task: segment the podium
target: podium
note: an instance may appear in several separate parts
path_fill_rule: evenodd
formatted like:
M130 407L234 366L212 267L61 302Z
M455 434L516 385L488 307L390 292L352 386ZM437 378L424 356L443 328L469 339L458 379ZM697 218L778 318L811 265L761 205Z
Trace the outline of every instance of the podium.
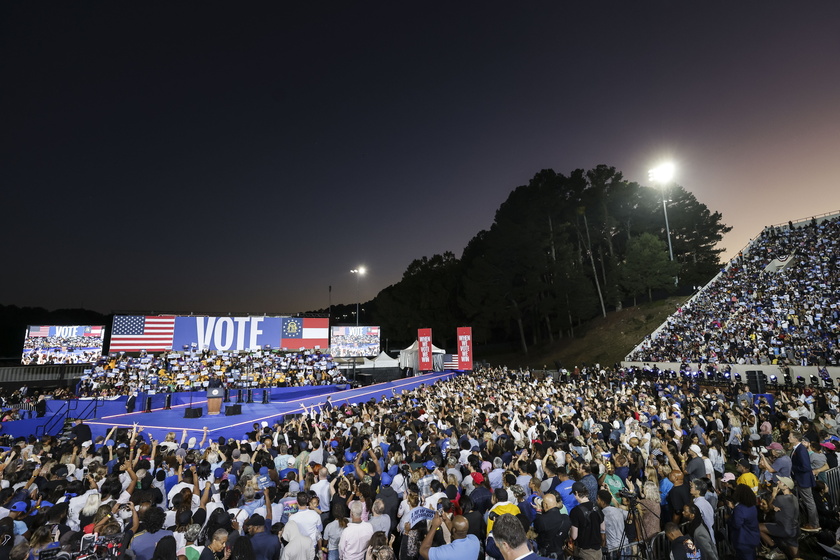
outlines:
M220 387L214 387L212 388L208 388L207 393L207 401L208 415L219 415L221 411L221 406L224 395L224 389Z

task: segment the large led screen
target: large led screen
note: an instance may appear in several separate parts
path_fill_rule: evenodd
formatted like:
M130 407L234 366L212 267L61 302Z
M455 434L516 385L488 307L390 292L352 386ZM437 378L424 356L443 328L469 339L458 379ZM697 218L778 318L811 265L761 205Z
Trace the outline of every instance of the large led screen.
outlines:
M373 357L379 355L380 351L380 326L361 326L355 327L331 326L330 351L333 357Z
M40 365L90 363L97 361L102 356L104 326L28 326L22 354L22 364L27 365Z

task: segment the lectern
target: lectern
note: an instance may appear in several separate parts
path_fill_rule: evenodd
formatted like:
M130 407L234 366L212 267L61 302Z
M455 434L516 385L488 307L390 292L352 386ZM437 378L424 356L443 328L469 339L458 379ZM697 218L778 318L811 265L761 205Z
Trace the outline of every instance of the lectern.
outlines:
M207 389L207 399L208 415L219 415L221 410L221 406L224 395L224 389L220 387L212 387Z

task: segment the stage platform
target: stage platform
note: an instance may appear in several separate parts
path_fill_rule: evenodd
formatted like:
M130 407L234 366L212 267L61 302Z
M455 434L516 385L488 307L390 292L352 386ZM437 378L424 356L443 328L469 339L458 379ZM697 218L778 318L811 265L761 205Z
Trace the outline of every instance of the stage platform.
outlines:
M106 415L85 420L90 426L94 437L105 435L113 427L131 428L135 423L143 427L144 431L161 442L168 432L175 432L178 440L183 429L187 429L187 438L194 437L200 442L204 426L208 427L208 439L216 440L220 437L242 439L245 433L252 430L253 424L265 421L272 426L277 420L282 422L285 415L302 413L304 404L307 408L317 407L326 400L327 394L284 400L273 400L266 405L259 402L239 404L241 415L225 416L225 408L235 402L223 403L221 415L207 416L206 401L202 392L202 398L193 400L192 407L202 407L202 418L184 418L184 412L190 403L174 405L170 410L158 408L149 413L139 412ZM401 379L373 385L329 393L333 406L337 407L345 403L354 404L384 397L391 398L395 390L397 394L404 390L411 390L422 384L430 384L460 375L460 372L438 372L416 377ZM27 436L35 432L36 426L43 424L45 419L11 421L3 425L3 433L18 436Z

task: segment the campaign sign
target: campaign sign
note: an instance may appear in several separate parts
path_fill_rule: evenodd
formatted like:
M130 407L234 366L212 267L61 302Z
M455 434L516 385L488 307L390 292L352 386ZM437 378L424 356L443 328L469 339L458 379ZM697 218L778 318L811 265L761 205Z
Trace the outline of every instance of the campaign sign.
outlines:
M428 328L418 329L418 363L419 371L433 371L432 346L432 329Z
M180 316L175 318L175 329L173 343L173 347L197 343L198 347L218 351L257 349L268 344L276 344L280 339L283 319L279 317L251 316L243 317L184 317Z
M423 507L417 507L411 511L409 521L409 525L413 528L418 523L422 521L427 521L433 519L435 514L435 511L431 509Z
M473 370L473 359L472 336L471 327L457 327L458 353L458 370Z

